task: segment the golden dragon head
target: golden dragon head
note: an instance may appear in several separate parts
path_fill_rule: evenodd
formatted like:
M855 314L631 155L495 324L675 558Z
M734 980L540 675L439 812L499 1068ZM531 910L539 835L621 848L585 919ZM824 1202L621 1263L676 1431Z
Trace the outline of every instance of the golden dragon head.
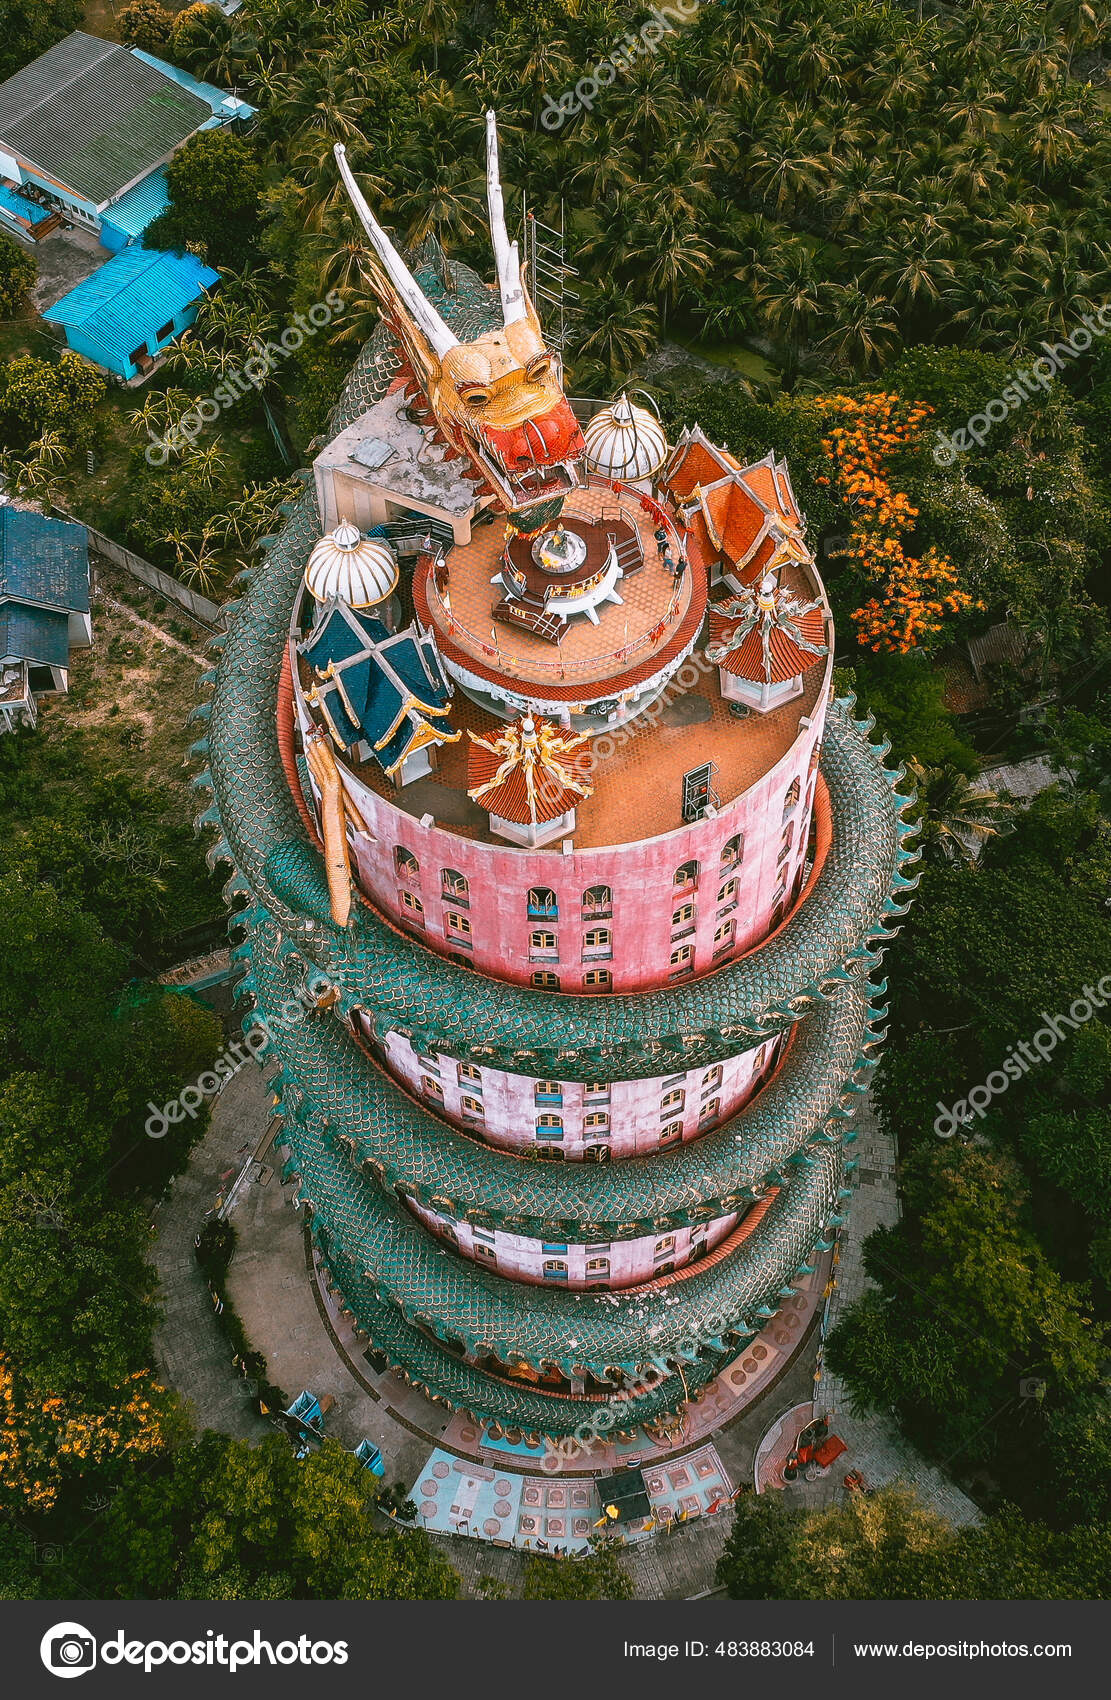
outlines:
M544 503L545 522L550 516L549 506L579 484L577 465L586 452L582 432L563 391L560 355L546 345L538 318L527 291L516 244L509 241L500 182L495 113L486 113L488 210L503 325L462 342L441 317L370 210L347 163L343 145L334 148L341 177L374 252L367 274L386 318L392 323L443 436L455 451L469 458L476 474L490 487L501 507L522 519L522 529L529 529L529 512Z

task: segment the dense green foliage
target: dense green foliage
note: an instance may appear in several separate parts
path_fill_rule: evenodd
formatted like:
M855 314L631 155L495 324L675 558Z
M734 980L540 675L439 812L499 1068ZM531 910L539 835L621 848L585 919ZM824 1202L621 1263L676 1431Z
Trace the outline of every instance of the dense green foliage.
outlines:
M589 1555L554 1558L531 1555L526 1559L521 1597L530 1600L625 1600L633 1596L631 1579L613 1549L604 1545Z
M1111 1513L1111 1427L1101 1376L1108 1315L1108 1209L1111 1204L1111 1027L1096 990L1111 961L1111 921L1107 909L1111 827L1092 798L1050 792L1038 798L1010 835L989 840L977 865L931 866L891 965L892 1028L876 1090L879 1109L899 1139L904 1215L896 1227L875 1232L865 1246L865 1264L877 1287L845 1314L830 1340L830 1359L864 1405L894 1409L918 1443L964 1473L985 1463L1010 1497L1056 1522Z
M0 0L0 80L7 78L31 60L47 50L70 31L79 26L83 9L80 0Z
M326 1441L317 1453L298 1463L286 1439L275 1435L254 1447L208 1433L197 1442L176 1450L161 1467L140 1474L117 1496L78 1560L93 1580L98 1565L113 1578L114 1591L127 1598L255 1599L259 1598L406 1599L455 1597L459 1578L419 1531L378 1532L373 1514L378 1479L334 1441Z
M1111 1546L1106 1525L1079 1526L1063 1535L1006 1510L977 1527L955 1530L902 1489L893 1488L866 1495L854 1494L843 1504L813 1513L788 1506L776 1492L742 1499L718 1567L718 1581L733 1599L1105 1599L1111 1582Z
M53 362L28 354L8 363L0 376L0 437L5 443L24 447L47 431L57 432L67 450L88 444L95 429L95 411L105 392L106 380L86 360L67 349Z
M173 15L156 0L127 0L116 12L116 27L122 42L153 54L161 54L168 44L173 26Z
M261 169L256 149L250 141L227 130L217 129L198 133L185 143L166 166L170 205L147 230L143 239L148 247L186 249L199 253L213 266L242 266L251 250L261 182Z
M1090 79L1102 69L1108 21L1093 8L984 0L966 7L857 6L854 0L776 0L700 8L689 23L669 30L604 86L576 100L571 91L648 16L610 1L549 0L524 10L512 0L482 8L457 0L414 8L398 0L309 9L281 0L245 0L209 67L252 91L263 110L263 136L300 192L300 223L321 232L319 260L345 231L328 156L334 140L349 144L355 165L378 183L392 221L408 239L429 228L467 244L480 228L480 109L490 103L501 113L508 177L543 214L568 197L580 256L590 285L615 284L633 306L666 323L686 314L764 341L791 370L864 370L901 344L961 339L1005 354L1071 323L1079 306L1098 304L1107 293L1103 182L1111 131Z
M35 282L36 270L33 258L11 236L0 232L0 319L12 318L27 310L29 292Z

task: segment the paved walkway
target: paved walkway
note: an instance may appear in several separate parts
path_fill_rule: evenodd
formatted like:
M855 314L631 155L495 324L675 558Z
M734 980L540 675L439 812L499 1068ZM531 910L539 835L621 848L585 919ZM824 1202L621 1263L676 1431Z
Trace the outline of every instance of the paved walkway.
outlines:
M1005 792L1018 801L1027 802L1045 790L1061 781L1063 775L1042 757L1033 757L1021 762L982 769L978 777L983 784L998 792Z
M159 1273L164 1317L156 1333L156 1351L161 1373L189 1402L198 1428L210 1427L241 1438L254 1439L269 1431L244 1394L244 1387L232 1368L230 1349L215 1317L207 1285L193 1256L193 1242L206 1212L212 1208L271 1119L268 1094L257 1067L249 1064L230 1080L216 1101L207 1135L194 1152L186 1171L175 1183L168 1199L158 1208L152 1260Z

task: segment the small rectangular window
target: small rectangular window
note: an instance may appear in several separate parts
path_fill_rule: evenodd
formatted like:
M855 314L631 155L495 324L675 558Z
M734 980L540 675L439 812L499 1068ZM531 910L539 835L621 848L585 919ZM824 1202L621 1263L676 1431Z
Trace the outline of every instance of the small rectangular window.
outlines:
M163 342L174 335L175 329L175 323L172 319L157 330L155 340L159 343Z

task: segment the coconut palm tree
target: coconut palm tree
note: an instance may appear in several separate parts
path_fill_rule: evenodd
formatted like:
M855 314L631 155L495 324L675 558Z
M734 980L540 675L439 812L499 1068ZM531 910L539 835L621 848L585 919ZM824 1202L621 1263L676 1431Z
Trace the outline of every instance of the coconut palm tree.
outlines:
M822 310L822 291L810 250L800 241L796 239L784 245L782 268L773 276L764 278L757 288L757 301L767 321L785 347L784 384L790 389L797 376L803 348Z
M861 286L873 296L885 298L908 311L920 313L935 306L956 278L954 264L947 251L951 245L939 233L927 234L906 220L894 229L862 270Z
M831 328L818 345L821 351L828 354L835 366L853 372L865 372L877 366L898 347L898 324L889 303L884 299L870 296L856 284L826 284L823 294L824 319L831 322Z
M829 165L824 151L817 141L810 116L801 111L765 103L754 125L755 137L746 162L746 173L753 186L774 209L776 216L782 218L794 212L801 201L818 199L829 179Z
M417 0L416 14L412 21L415 33L431 43L433 51L433 72L439 72L439 50L451 37L458 24L461 7L458 0Z
M585 357L603 369L609 380L627 376L652 348L658 329L656 313L651 307L634 301L612 278L603 278L599 284L584 287L580 323L585 331L576 339L570 360L573 369L576 356Z
M927 860L938 862L975 862L988 839L1012 829L1014 804L1011 799L968 777L953 766L928 767L915 760L908 762L908 772L917 791L917 812L921 825L920 845Z

